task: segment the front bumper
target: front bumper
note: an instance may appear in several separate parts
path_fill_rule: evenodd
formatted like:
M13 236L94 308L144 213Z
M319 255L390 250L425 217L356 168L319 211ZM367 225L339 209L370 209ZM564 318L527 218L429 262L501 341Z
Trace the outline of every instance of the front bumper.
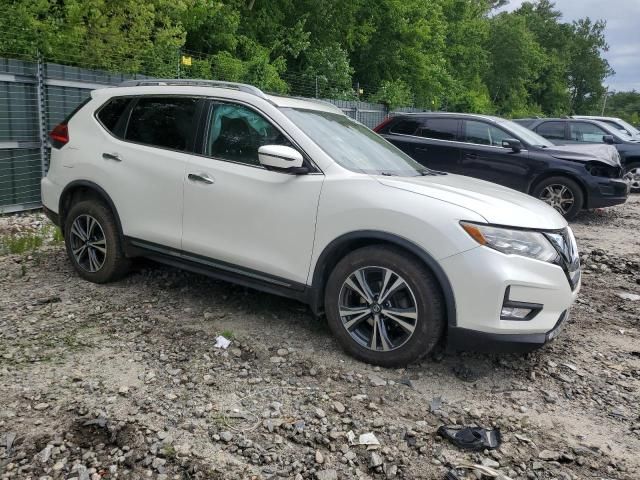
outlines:
M493 353L523 353L532 351L541 347L556 338L562 329L569 317L569 310L563 312L554 328L545 333L513 334L502 334L490 333L456 327L449 328L446 347L448 351L469 351Z
M448 349L484 351L523 351L535 349L557 335L559 326L565 321L568 311L576 298L580 287L579 276L573 289L562 266L515 255L506 255L486 247L478 247L447 258L440 261L454 292L456 308L456 319L449 324L447 342ZM501 320L501 311L507 289L509 300L542 305L541 310L529 320Z
M598 182L590 188L589 194L586 200L586 209L607 207L625 203L630 192L630 185L627 181L620 179L609 179L607 180Z

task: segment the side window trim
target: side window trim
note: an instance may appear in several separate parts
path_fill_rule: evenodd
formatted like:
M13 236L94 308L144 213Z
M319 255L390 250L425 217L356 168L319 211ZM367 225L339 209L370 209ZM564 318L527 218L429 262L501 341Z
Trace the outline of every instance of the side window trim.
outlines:
M276 122L267 114L254 106L236 99L230 99L214 97L205 98L206 105L202 109L202 115L200 118L197 135L197 144L194 153L199 156L217 161L232 163L249 167L261 169L267 171L262 165L255 165L244 162L236 161L206 154L207 142L207 133L210 125L211 111L216 104L225 104L238 105L246 108L261 116L271 124L273 128L277 129L303 156L305 165L310 169L310 174L323 174L322 170L315 164L311 158L289 134ZM286 174L286 172L280 172Z

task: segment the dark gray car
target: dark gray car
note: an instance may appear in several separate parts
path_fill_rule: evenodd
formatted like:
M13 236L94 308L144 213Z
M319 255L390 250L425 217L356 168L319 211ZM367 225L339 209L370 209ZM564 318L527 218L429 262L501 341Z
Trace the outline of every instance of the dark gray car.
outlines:
M572 118L544 118L542 119L516 119L515 122L528 128L557 145L583 144L592 143L611 144L618 150L622 165L625 170L624 178L630 182L632 192L640 192L640 141L623 133L618 129L606 123L597 120L582 118L578 119Z

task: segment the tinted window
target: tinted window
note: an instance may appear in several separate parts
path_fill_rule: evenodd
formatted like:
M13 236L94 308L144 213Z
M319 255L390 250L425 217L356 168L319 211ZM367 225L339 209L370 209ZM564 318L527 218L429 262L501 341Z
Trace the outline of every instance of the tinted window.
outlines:
M141 97L137 102L131 113L127 129L126 140L161 147L184 151L190 149L189 140L194 129L193 125L196 109L197 99L181 97Z
M490 124L478 121L469 120L465 121L464 136L464 141L470 143L495 146L502 146L502 140L512 138L514 137L501 129Z
M414 135L420 125L420 122L413 120L401 120L395 124L389 129L390 133Z
M420 136L435 139L452 141L457 139L458 119L451 119L435 118L433 119L429 119L425 122L420 130Z
M589 143L604 143L603 136L610 134L603 129L593 124L581 122L575 122L577 123L570 122L570 138L575 141Z
M549 139L565 139L565 122L545 122L536 128L536 132L542 136Z
M116 127L126 108L130 101L130 98L116 97L110 100L107 104L102 107L96 115L105 128L119 137L123 134L116 134Z
M209 127L207 134L205 153L210 156L253 165L259 165L258 150L261 145L281 145L292 146L283 134L261 115L244 106L231 104L214 104L210 110L208 123Z

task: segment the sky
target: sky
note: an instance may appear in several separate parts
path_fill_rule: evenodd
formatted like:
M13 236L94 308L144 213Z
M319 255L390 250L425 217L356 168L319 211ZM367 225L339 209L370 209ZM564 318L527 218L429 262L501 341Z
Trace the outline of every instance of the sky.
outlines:
M604 55L616 73L605 80L610 90L623 91L635 89L640 92L640 0L555 0L556 9L563 13L562 21L569 22L580 18L589 17L593 20L601 19L606 20L607 24L605 34L609 49ZM525 0L510 0L509 5L501 10L513 10L519 7Z

